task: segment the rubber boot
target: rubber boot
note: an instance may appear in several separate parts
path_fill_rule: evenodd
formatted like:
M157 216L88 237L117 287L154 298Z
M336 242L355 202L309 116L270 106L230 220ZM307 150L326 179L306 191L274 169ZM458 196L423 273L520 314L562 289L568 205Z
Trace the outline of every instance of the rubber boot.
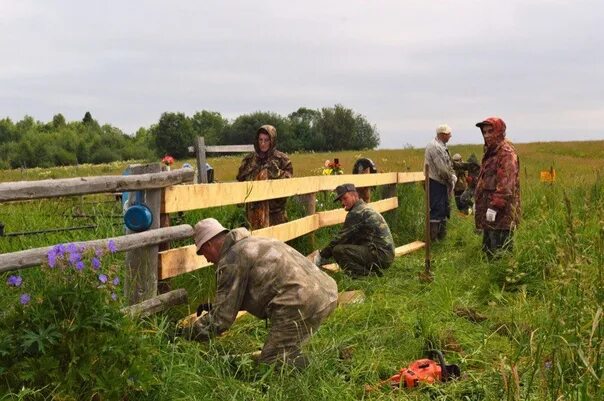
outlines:
M440 223L439 221L430 221L430 238L431 242L435 242L437 239L439 231Z
M438 228L437 239L439 240L443 240L446 236L447 231L446 224L447 226L447 222L446 220L442 220L439 225Z

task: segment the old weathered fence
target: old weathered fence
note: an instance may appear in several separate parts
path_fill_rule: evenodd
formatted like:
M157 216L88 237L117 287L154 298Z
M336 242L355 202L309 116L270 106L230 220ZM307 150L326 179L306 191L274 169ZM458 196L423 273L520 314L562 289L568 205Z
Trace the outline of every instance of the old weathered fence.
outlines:
M396 185L424 181L425 177L423 172L301 177L282 180L176 185L192 181L194 173L191 168L164 172L149 173L147 168L141 168L141 175L89 177L0 184L0 202L97 193L137 191L145 191L151 203L154 225L147 231L109 238L78 243L88 247L99 247L113 239L118 251L128 251L125 290L130 305L154 299L157 294L157 281L211 265L201 256L197 255L194 245L159 251L157 246L176 240L193 237L193 228L189 225L159 227L166 214L227 205L261 201L284 197L299 196L305 204L306 216L283 224L252 231L253 236L267 236L286 241L314 232L320 228L342 223L347 215L343 209L315 213L316 194L322 191L331 191L338 185L351 182L358 187L383 186L384 199L368 204L380 213L397 208ZM41 265L52 247L45 247L0 255L0 272ZM417 241L397 248L396 253L400 255L423 247L425 243ZM172 301L183 296L179 291L178 296L163 296ZM150 308L157 308L157 300L147 302ZM131 312L141 308L131 308Z

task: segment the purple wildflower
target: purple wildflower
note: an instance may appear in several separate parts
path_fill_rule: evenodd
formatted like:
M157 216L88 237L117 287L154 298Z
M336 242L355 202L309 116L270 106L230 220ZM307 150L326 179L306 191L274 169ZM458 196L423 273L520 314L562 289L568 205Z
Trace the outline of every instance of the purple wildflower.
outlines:
M120 281L119 277L116 276L113 280L113 282L112 280L113 285L118 286L120 283Z
M77 263L81 261L81 254L78 253L78 252L74 252L69 254L69 263L74 266L77 266Z
M27 293L22 293L20 297L20 303L23 305L25 305L29 303L31 299L31 296Z
M93 270L98 270L100 268L101 264L99 258L95 257L93 257L91 262Z
M77 255L78 251L78 248L76 244L74 243L69 243L66 248L66 250L67 252L72 254L76 253Z
M104 274L100 274L98 277L99 281L104 284L106 283L108 279L106 275Z
M57 255L54 248L48 253L47 258L48 256L48 264L50 268L54 268L56 265Z
M114 253L118 250L117 249L115 242L113 240L109 240L108 243L107 247L110 252L110 253Z
M7 281L7 285L10 286L19 287L22 283L22 277L18 275L10 275Z
M111 293L111 299L114 301L116 301L118 297L116 293Z
M84 262L80 260L80 261L77 262L75 266L76 270L81 271L84 269Z
M65 246L62 244L58 244L53 247L53 250L55 255L60 257L64 255L65 253Z

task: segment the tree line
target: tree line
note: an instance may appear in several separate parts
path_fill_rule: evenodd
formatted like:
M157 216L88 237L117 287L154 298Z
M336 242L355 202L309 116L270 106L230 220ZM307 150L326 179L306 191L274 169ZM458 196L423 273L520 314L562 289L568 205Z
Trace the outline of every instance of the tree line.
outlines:
M277 147L284 152L307 151L331 151L373 149L379 145L379 134L376 128L363 116L341 105L316 110L302 107L286 116L271 112L256 112L242 115L230 121L217 112L202 110L188 117L183 113L166 112L162 114L158 122L147 128L142 127L132 136L108 124L100 125L88 111L80 121L67 122L62 114L56 114L50 122L44 123L27 116L14 124L9 118L0 119L0 168L44 167L90 163L94 164L125 160L153 160L168 154L178 159L191 157L187 148L193 145L197 136L204 136L206 145L253 144L257 128L265 124L271 124L277 128Z

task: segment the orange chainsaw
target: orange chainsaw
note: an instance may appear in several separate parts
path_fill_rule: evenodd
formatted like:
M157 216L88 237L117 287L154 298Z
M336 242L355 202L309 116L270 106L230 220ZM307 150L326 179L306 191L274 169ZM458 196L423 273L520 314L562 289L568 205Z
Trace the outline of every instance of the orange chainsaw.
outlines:
M372 391L388 383L393 388L413 388L425 383L430 384L437 382L445 382L460 376L460 368L456 365L446 365L442 352L433 349L429 352L437 357L437 361L426 358L417 360L413 362L407 367L401 369L398 373L387 379L381 382L376 386L366 386L366 391Z

